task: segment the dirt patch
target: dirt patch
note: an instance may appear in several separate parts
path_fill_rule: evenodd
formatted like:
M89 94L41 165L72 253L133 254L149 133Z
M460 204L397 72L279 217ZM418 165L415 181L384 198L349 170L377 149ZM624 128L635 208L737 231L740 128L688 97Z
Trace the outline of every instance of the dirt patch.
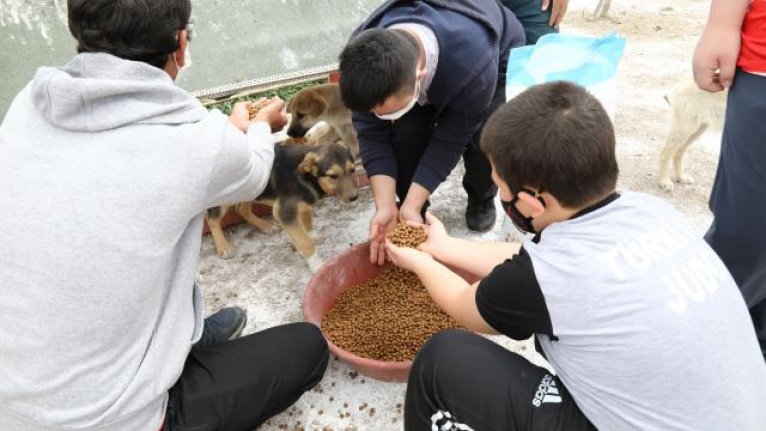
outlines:
M685 167L697 182L690 185L677 185L674 192L663 192L656 186L659 154L667 130L669 110L663 96L681 74L690 74L691 55L706 18L709 2L696 0L613 2L609 20L588 21L597 0L572 0L562 29L564 33L598 36L617 31L627 38L626 49L618 70L617 89L619 94L615 116L618 161L621 169L620 188L649 193L665 198L679 209L701 236L712 219L706 204L717 162L720 133L708 133L688 151ZM227 260L219 260L209 237L203 241L199 280L206 294L206 305L209 313L228 305L238 305L247 309L250 316L246 334L280 324L302 320L301 308L304 289L311 276L308 267L283 233L264 235L245 224L227 230L234 250L233 257ZM402 430L402 414L405 385L379 382L360 375L334 357L321 385L303 396L292 408L270 420L260 430ZM370 188L364 188L357 202L345 206L330 198L318 204L315 216L318 255L326 261L349 246L366 240L368 221L373 211ZM460 184L463 168L459 166L434 195L432 208L453 235L485 239L501 239L507 237L508 227L500 217L493 231L480 235L470 233L465 229L464 214L466 196ZM534 352L529 341L516 342L500 337L491 337L495 341L539 364L545 364Z

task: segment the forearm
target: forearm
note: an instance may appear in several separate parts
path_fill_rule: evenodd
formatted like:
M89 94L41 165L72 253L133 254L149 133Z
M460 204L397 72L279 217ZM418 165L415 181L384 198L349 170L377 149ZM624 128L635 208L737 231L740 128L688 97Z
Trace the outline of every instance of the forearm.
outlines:
M272 133L269 124L266 122L259 121L250 123L245 132L246 138L249 143L252 147L258 158L262 159L263 162L271 166L275 155L274 144L275 146L276 139Z
M390 205L395 205L396 201L396 180L390 176L384 175L375 175L370 177L370 183L373 191L374 201L376 208L381 208Z
M459 324L470 330L490 334L498 333L486 323L479 313L475 301L476 285L471 285L464 279L443 265L431 259L423 259L415 266L414 271L418 276L434 302Z
M234 125L225 119L221 126L222 141L214 159L210 166L209 178L206 190L206 207L211 207L229 203L242 202L253 199L261 193L267 184L274 159L274 138L270 133L268 124L258 122L250 124L245 135ZM214 110L208 115L212 117L223 116L220 111Z
M520 247L520 243L498 242L484 242L466 239L450 237L445 244L437 250L429 250L430 254L439 261L453 268L467 272L481 278L486 277L494 267L518 253Z
M429 198L431 193L426 188L421 185L417 183L413 182L408 190L405 200L402 204L402 206L406 206L416 209L414 210L420 211L425 203Z
M419 162L413 177L413 183L419 184L428 190L433 191L445 180L458 164L472 137L480 126L480 118L474 114L466 112L457 113L451 112L438 119L438 125L434 130L430 140Z
M750 0L712 0L707 26L713 28L719 28L740 29L750 3Z
M370 177L377 175L386 175L392 177L397 177L397 165L390 138L391 130L390 122L386 122L379 120L370 113L354 111L352 114L353 122L353 126L357 133L360 153L366 173Z
M269 180L271 171L275 156L275 140L268 123L259 121L251 123L247 129L246 134L246 138L253 151L253 155L257 162L254 166L259 168L253 172L253 180L256 184L252 189L258 195L264 190Z

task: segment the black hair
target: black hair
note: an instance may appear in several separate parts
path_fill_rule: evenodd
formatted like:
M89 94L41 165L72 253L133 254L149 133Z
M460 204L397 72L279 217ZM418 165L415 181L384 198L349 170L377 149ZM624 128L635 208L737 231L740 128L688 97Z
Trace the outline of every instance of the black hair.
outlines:
M518 193L522 186L551 193L566 207L575 208L588 204L614 190L619 172L615 154L615 136L612 123L600 102L583 87L569 82L560 81L530 87L502 106L488 120L481 135L481 148L492 162L499 177L506 182L513 193Z
M350 110L369 111L385 101L388 97L401 93L414 90L416 70L420 54L417 41L404 31L384 29L368 29L359 34L346 45L339 56L340 86L342 100Z
M78 42L77 52L103 52L125 59L145 62L159 68L164 68L168 54L178 49L179 43L177 35L179 30L185 29L189 23L191 12L191 0L68 0L68 23L70 32Z

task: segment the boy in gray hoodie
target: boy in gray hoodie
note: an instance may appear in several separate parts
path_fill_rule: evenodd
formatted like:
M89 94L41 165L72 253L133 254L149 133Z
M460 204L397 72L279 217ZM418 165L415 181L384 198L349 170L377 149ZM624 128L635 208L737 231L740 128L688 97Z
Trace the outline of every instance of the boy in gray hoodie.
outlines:
M195 281L204 211L209 207L254 199L267 183L274 156L272 130L285 124L282 101L275 100L250 123L246 105L237 105L230 117L203 108L197 100L173 84L178 72L188 63L190 0L68 0L69 28L78 43L78 53L63 69L43 67L15 99L0 127L0 232L0 384L0 430L160 430L193 429L250 430L287 407L322 378L329 355L319 328L303 323L285 325L223 343L240 332L245 316L235 312L230 322L219 318L214 325L203 324L203 303Z

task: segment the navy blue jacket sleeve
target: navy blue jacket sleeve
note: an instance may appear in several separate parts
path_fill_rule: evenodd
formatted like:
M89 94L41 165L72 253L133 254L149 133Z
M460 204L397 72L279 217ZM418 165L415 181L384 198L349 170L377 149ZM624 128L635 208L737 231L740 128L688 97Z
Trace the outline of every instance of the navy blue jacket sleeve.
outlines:
M432 192L442 183L455 167L475 134L479 132L487 115L496 87L498 75L496 66L493 68L489 67L470 82L466 84L458 95L446 106L442 110L438 117L431 140L426 149L412 180Z
M376 175L384 175L392 177L396 179L398 174L396 161L391 142L391 133L392 127L390 121L384 121L379 119L370 113L361 111L352 111L352 121L358 135L360 151L365 171L368 177Z
M480 74L457 95L450 104L444 107L438 116L434 132L415 172L413 182L418 183L432 193L441 184L456 166L473 136L478 133L487 115L495 89L498 75L496 71L488 68L486 73ZM369 112L354 111L352 115L353 124L358 134L361 154L367 176L386 175L397 179L397 166L391 143L391 122L379 119Z

